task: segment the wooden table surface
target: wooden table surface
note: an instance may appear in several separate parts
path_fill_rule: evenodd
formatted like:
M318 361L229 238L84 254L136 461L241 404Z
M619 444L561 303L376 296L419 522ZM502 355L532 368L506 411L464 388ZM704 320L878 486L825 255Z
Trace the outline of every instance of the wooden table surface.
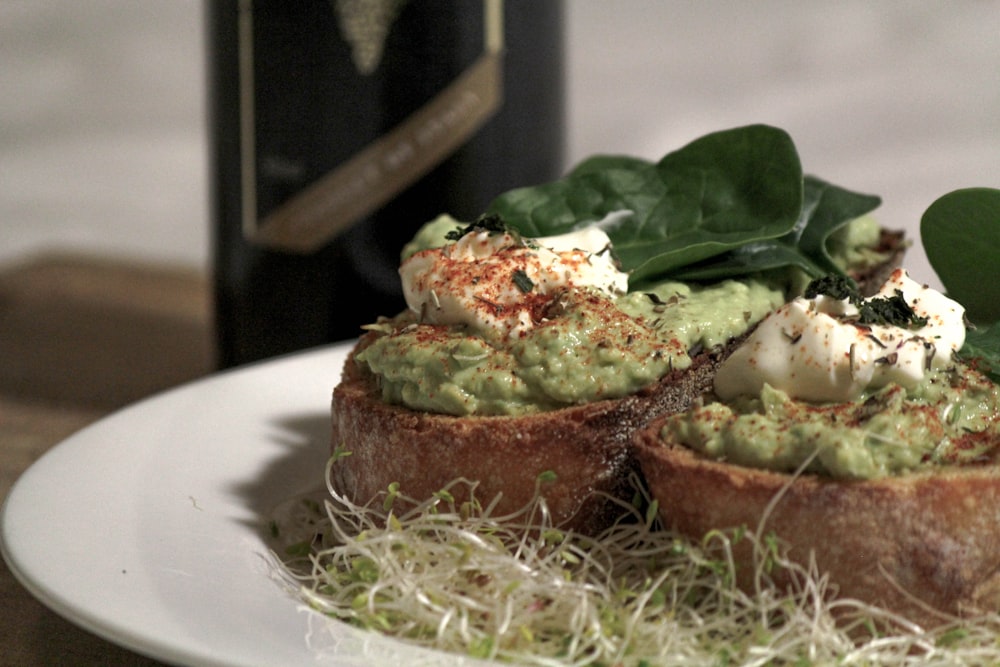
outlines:
M209 290L205 275L187 268L148 265L87 256L51 255L37 257L0 268L0 500L5 499L17 477L47 450L86 425L138 399L213 371ZM36 665L160 665L86 632L48 610L26 591L3 563L0 578L0 664L32 667Z

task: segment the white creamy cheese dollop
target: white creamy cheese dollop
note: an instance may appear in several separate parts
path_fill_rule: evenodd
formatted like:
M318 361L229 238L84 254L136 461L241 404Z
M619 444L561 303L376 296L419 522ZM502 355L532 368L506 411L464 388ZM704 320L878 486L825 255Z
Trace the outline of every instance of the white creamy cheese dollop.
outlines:
M952 363L952 355L963 345L965 337L964 307L937 291L910 279L904 270L898 268L873 298L892 297L899 292L917 315L928 319L925 326L907 328L888 325L863 325L854 321L860 310L848 301L821 296L811 299L797 298L770 314L751 335L720 367L714 381L714 392L724 401L740 395L758 395L765 383L786 393L793 398L814 402L845 402L859 398L865 390L878 388L893 382L909 389L918 384L931 369L945 367Z
M618 269L610 251L611 243L606 233L597 226L589 226L578 231L556 236L522 239L508 232L472 231L447 246L420 251L405 259L399 270L408 309L420 315L422 322L447 325L462 324L476 331L510 336L534 327L540 298L566 287L590 287L612 296L627 292L628 275Z

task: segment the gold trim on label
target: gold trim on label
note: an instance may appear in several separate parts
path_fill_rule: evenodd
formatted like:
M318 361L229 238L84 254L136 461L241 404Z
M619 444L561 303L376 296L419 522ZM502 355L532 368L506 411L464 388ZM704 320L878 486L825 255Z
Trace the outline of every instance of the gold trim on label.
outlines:
M395 19L407 0L331 0L331 5L337 18L342 37L351 46L352 58L359 74L367 76L373 73L380 63L384 50L386 38Z
M268 214L259 225L256 216L253 119L252 46L244 53L244 37L252 39L251 0L244 0L241 7L241 108L246 110L241 119L244 233L257 243L301 253L314 252L365 216L371 214L444 160L462 145L497 111L502 102L503 0L484 0L485 52L449 86L394 128ZM248 72L244 70L244 60L249 61Z

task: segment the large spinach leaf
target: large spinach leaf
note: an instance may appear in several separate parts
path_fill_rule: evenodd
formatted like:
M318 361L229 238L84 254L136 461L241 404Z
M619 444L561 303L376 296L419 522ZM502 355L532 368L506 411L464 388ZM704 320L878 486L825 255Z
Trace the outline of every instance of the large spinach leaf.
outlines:
M579 164L563 179L540 185L519 188L505 193L492 202L486 213L498 213L506 223L516 228L525 236L534 237L562 234L604 219L610 214L621 212L620 220L623 227L631 227L638 223L638 219L645 216L665 194L665 190L653 163L637 158L621 156L594 156ZM615 229L606 229L613 238L624 235L626 231Z
M736 248L705 262L691 265L674 272L671 276L683 280L717 280L785 266L796 266L812 277L843 273L830 256L827 243L830 236L849 222L870 212L880 205L881 199L877 196L854 193L812 176L805 176L804 181L804 199L799 217L791 231L779 238L750 243Z
M753 125L709 134L668 155L655 164L634 158L603 156L585 161L562 180L538 186L518 189L500 196L490 206L487 212L500 214L506 222L530 237L558 234L613 216L606 227L618 257L634 282L669 273L744 245L784 236L793 230L802 209L804 184L800 161L791 138L783 130L763 125Z
M1000 320L1000 190L988 188L966 188L946 194L932 203L922 216L920 230L926 255L949 296L965 306L969 319L978 324L992 323Z

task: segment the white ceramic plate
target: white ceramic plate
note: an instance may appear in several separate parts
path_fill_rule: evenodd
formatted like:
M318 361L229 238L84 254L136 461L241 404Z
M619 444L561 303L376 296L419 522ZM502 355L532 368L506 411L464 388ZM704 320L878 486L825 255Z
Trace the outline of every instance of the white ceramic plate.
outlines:
M363 632L305 609L278 579L260 530L262 519L283 500L321 485L328 448L329 396L349 347L337 345L219 374L138 403L79 432L44 455L15 483L0 514L0 544L9 566L22 583L49 608L97 635L153 658L180 664L242 666L261 665L470 665L483 663L408 646L373 633Z

